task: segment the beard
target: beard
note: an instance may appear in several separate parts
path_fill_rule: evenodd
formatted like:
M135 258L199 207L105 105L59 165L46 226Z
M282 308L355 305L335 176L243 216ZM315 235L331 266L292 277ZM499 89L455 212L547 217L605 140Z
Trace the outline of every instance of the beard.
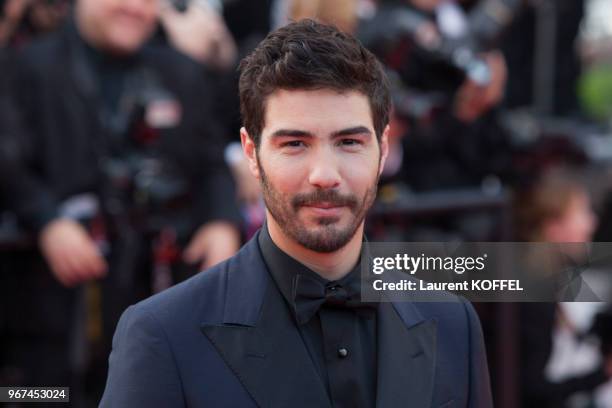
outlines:
M302 193L291 196L281 193L269 182L261 165L258 163L261 179L263 197L266 207L285 235L291 238L304 247L315 252L326 253L334 252L345 246L354 236L362 223L368 210L374 202L377 192L378 176L362 197L351 194L341 194L334 189L322 190L318 189L311 193ZM351 217L346 226L338 225L340 221L338 216L318 217L316 221L318 228L309 228L301 222L298 214L301 207L314 205L325 202L337 206L344 206L350 209Z

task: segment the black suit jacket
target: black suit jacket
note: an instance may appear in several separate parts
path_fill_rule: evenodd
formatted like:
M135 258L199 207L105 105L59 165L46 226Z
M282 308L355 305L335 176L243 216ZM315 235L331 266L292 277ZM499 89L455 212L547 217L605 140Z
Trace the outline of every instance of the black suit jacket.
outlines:
M535 406L545 408L565 406L568 399L573 394L583 391L590 392L608 380L603 366L582 375L568 378L562 381L556 382L550 381L546 375L546 368L553 351L553 333L555 329L556 315L558 303L521 303L519 307L520 319L521 378L522 394L522 406L528 407Z
M146 407L150 406L195 407L331 407L330 402L287 305L270 276L261 255L256 236L233 258L174 287L129 308L122 317L114 336L109 375L100 407ZM381 303L378 313L377 353L378 357L377 407L492 407L488 371L479 320L470 304L455 297L444 303Z
M0 149L0 183L3 187L10 209L16 212L27 226L36 231L58 215L58 207L62 201L74 195L87 192L96 192L100 184L99 160L101 155L100 147L105 137L99 112L101 101L99 85L96 77L85 62L84 47L73 22L69 22L61 30L34 42L24 49L16 63L16 75L13 84L13 102L20 116L17 125L0 137L0 145L11 147ZM213 90L210 77L205 75L204 68L168 47L148 45L133 56L138 65L153 72L166 90L180 106L181 118L177 124L159 129L159 151L166 161L174 165L193 193L191 208L193 228L212 219L240 220L234 198L233 181L223 159L224 136L222 129L212 114Z

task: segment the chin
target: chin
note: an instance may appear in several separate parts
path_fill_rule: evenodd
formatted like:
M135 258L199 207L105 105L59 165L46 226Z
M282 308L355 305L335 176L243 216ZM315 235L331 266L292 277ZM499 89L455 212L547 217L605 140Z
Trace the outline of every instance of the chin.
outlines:
M121 44L122 45L112 44L109 48L109 49L113 54L122 55L129 55L133 54L139 50L140 46L127 45Z
M123 33L119 31L113 35L108 43L109 47L108 48L114 52L120 54L131 54L137 52L145 43L146 39L141 36L135 36L127 33Z
M346 223L339 217L315 217L310 219L306 222L302 223L303 228L311 230L333 229L337 230L342 229L346 227Z
M339 234L344 235L350 230L350 226L340 222L340 221L331 222L328 220L320 220L321 222L316 223L309 225L304 229L318 235L323 236L327 236L330 234L335 235Z

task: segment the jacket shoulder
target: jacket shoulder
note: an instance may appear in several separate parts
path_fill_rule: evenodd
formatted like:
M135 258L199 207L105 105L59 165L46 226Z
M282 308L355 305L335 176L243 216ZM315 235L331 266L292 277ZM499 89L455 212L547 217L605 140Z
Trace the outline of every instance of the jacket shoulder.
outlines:
M132 313L152 314L165 327L177 328L181 325L193 327L199 327L202 323L219 324L225 323L224 319L232 319L237 316L238 321L250 322L254 317L257 308L263 297L267 286L267 273L259 251L256 236L241 248L233 257L207 270L201 272L187 280L138 303L132 307Z

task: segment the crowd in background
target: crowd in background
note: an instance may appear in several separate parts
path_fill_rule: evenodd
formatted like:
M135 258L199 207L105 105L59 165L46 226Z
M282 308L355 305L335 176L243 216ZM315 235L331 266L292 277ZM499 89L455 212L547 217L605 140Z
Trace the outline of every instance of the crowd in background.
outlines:
M70 386L74 406L95 406L103 390L112 338L117 319L126 307L229 257L261 226L265 216L258 183L249 173L239 142L240 115L237 87L239 61L271 30L293 20L313 17L357 36L382 62L391 80L393 103L389 156L380 182L378 199L365 228L371 241L480 241L571 242L612 241L612 131L612 66L612 19L600 18L601 10L612 9L611 0L0 0L0 385ZM528 303L519 305L477 304L485 334L497 407L612 407L612 326L608 304Z

